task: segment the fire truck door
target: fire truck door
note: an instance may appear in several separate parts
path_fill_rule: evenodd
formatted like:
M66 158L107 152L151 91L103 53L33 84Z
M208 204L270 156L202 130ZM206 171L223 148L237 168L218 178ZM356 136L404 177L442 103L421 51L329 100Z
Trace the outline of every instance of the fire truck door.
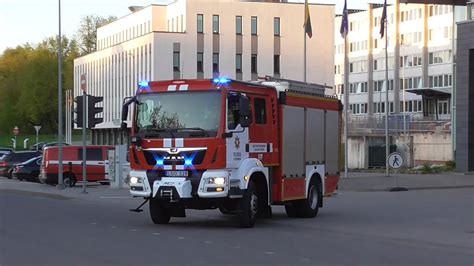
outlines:
M249 125L251 122L251 115L249 101L245 95L238 93L234 93L230 92L227 99L226 118L226 131L227 135L226 142L226 160L227 168L238 168L242 160L249 157L246 147L249 142Z
M250 153L250 157L259 159L262 163L267 164L272 163L271 157L273 150L273 140L272 136L274 131L272 127L273 125L271 116L271 112L268 112L268 108L270 104L270 97L266 96L255 95L251 97L253 117L253 122L249 130L250 131L249 144L246 150Z

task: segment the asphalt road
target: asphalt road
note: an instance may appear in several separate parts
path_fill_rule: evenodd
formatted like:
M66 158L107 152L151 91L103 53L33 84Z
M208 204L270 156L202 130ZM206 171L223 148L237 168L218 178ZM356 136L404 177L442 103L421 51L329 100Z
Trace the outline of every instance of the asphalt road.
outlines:
M127 211L138 203L139 199L106 198L99 200L82 200L24 192L0 190L0 265L182 265L439 265L474 265L474 188L446 190L427 190L403 192L346 192L326 200L325 205L316 219L293 219L287 218L282 207L273 207L274 219L259 221L257 227L252 229L239 229L232 216L223 215L216 211L187 211L188 218L172 218L172 225L156 225L152 224L147 210L139 214Z

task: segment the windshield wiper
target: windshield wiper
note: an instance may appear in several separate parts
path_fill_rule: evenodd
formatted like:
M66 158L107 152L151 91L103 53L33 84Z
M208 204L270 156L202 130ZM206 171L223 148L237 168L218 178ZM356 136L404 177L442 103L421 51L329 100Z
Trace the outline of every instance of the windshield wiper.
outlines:
M161 132L165 132L169 134L173 139L174 137L174 135L171 130L170 130L166 128L162 128L160 129L145 129L142 131L144 135L144 137L159 137Z
M204 133L208 138L210 135L208 131L202 128L198 127L191 127L189 128L180 128L176 130L181 131L189 131L187 130L192 131L190 130L196 131L200 131Z

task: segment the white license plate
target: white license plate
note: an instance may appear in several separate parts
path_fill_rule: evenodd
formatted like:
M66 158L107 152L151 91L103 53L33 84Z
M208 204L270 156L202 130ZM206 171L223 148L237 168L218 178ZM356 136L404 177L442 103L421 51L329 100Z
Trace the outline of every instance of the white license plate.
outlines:
M188 177L189 173L188 171L165 171L165 176L170 177Z

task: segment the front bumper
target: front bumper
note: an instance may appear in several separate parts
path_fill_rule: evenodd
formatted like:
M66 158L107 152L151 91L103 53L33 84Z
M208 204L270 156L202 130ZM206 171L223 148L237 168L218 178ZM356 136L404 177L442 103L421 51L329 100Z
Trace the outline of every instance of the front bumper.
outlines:
M231 187L230 176L227 170L205 170L199 178L176 177L168 177L164 176L157 178L152 176L145 171L135 171L133 170L129 173L134 182L130 182L130 192L132 196L143 197L150 197L174 200L185 199L204 199L225 198L234 196L238 197L241 196L242 192L239 187ZM232 184L237 184L239 183L232 182ZM219 182L215 181L218 178Z

